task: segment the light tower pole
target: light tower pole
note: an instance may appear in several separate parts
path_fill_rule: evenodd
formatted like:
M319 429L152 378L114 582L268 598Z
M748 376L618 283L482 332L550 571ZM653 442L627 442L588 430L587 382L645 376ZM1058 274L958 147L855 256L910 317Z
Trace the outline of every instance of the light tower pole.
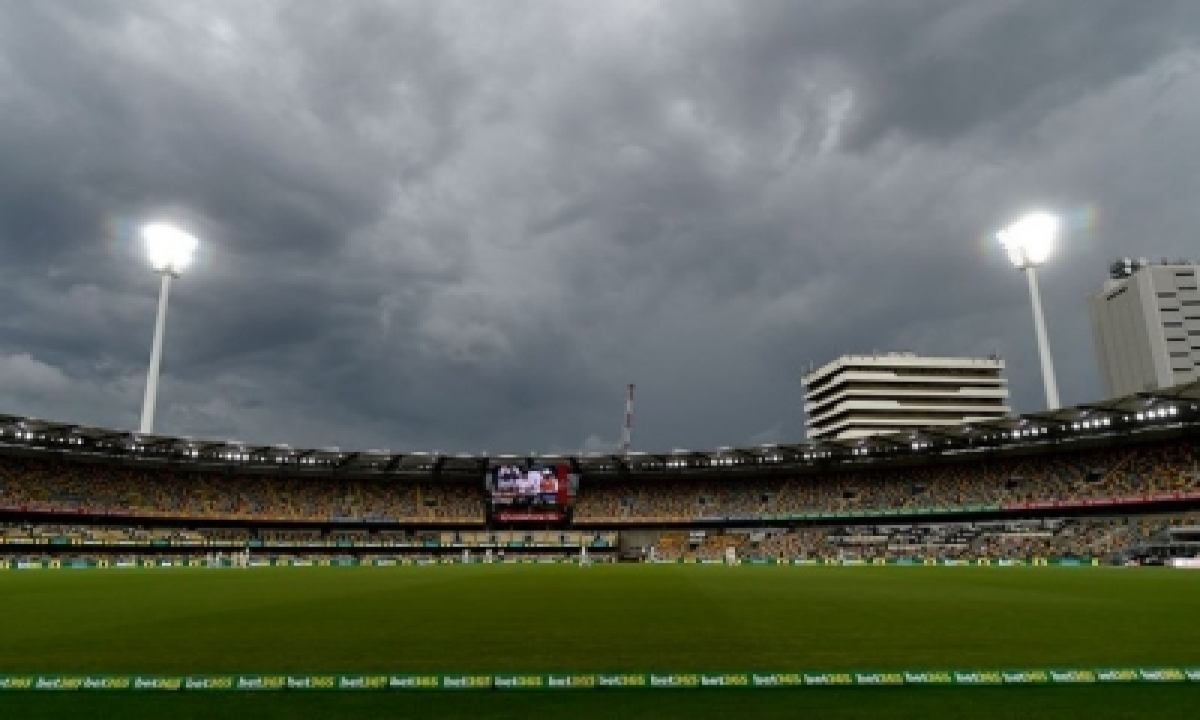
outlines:
M1012 263L1026 275L1030 291L1038 349L1046 398L1047 409L1058 410L1060 405L1054 367L1045 324L1036 273L1036 268L1045 263L1059 234L1060 222L1056 216L1043 212L1035 212L1023 218L997 234L997 238L1007 252Z
M628 456L631 450L632 431L633 421L633 406L635 385L631 383L628 385L621 444L619 449L621 455Z
M195 237L170 225L156 223L143 226L141 233L152 269L161 274L161 284L154 335L139 428L139 433L148 434L153 432L154 419L170 286L171 278L178 278L183 270L190 264L198 243Z

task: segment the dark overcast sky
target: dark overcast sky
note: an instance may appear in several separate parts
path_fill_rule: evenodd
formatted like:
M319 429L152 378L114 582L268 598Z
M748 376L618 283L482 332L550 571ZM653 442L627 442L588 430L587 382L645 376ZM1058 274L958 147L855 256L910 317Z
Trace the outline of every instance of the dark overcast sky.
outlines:
M1064 403L1101 396L1084 299L1118 255L1200 257L1200 14L1194 1L1000 0L786 2L729 0L335 2L42 0L3 3L0 24L0 412L132 429L137 423L158 287L136 240L138 223L164 217L186 224L204 240L196 265L172 291L157 430L165 433L311 446L476 452L611 449L619 437L626 382L638 383L635 448L698 448L799 439L803 432L799 372L843 353L906 348L933 354L1003 354L1018 412L1043 405L1027 289L989 235L1028 207L1049 207L1069 217L1069 232L1041 278Z

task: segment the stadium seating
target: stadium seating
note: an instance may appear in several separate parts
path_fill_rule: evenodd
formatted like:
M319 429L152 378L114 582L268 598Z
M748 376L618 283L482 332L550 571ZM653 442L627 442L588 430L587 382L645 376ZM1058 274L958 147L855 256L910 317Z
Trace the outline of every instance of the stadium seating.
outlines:
M482 523L485 518L485 501L482 483L475 484L380 480L359 480L274 476L237 476L166 469L132 469L66 461L0 457L0 507L42 511L126 514L144 517L181 517L239 520L256 519L287 521L328 522L332 520L440 523Z
M671 530L658 536L656 558L720 562L730 548L744 558L859 558L871 560L917 555L944 559L1058 556L1114 557L1160 533L1169 525L1196 521L1182 514L1146 516L1137 507L1150 496L1193 505L1200 501L1200 455L1194 441L1186 438L1091 450L955 457L901 467L869 463L796 477L698 476L648 480L584 478L570 529L486 529L486 500L483 483L274 475L232 475L173 468L135 468L58 459L0 456L0 509L11 521L0 525L0 550L20 547L20 552L116 552L100 548L134 547L169 554L195 548L297 549L298 556L317 557L327 548L473 548L542 549L619 546L615 525L695 527L706 531ZM1092 517L912 524L915 515L966 508L1044 509L1065 503L1086 509ZM800 515L821 527L761 528ZM97 515L111 516L111 524L85 522ZM739 524L760 526L735 533L728 528Z
M1092 500L1200 490L1196 448L1192 442L1179 441L1120 448L1015 457L971 458L904 468L859 468L793 478L659 479L651 481L585 480L574 513L575 523L684 523L710 518L746 518L812 512L894 511L1071 500ZM140 516L305 522L370 521L405 523L483 523L487 515L483 484L273 476L236 476L165 469L135 469L64 461L0 457L0 507L71 513L86 512Z
M1197 470L1198 451L1192 442L1181 441L1120 448L1015 457L974 458L912 467L874 470L869 466L854 470L779 479L674 479L643 482L602 480L586 483L575 510L576 523L667 523L690 522L711 518L746 518L815 512L834 513L931 509L1069 500L1096 500L1184 492L1200 492L1200 474Z

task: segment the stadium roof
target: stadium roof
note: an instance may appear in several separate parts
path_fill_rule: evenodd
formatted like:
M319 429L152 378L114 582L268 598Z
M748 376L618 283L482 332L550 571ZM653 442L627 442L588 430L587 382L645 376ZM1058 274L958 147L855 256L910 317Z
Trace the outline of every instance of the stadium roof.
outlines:
M666 452L531 454L452 454L435 451L400 452L384 449L345 451L338 448L297 449L287 445L254 445L235 440L200 440L84 426L11 415L0 415L0 448L23 449L115 458L135 462L183 464L237 468L390 476L481 475L490 465L526 461L569 464L578 472L597 475L638 473L711 472L797 467L858 462L916 454L940 454L1127 434L1143 429L1200 424L1200 380L1175 387L1061 409L974 423L930 427L854 440L818 440L710 450L677 449Z

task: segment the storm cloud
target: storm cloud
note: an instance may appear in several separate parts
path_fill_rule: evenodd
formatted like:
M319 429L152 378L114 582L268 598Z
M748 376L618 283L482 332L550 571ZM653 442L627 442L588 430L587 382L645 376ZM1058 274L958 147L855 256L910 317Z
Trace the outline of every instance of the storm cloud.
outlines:
M1068 234L1041 277L1064 403L1101 397L1084 301L1116 256L1195 257L1200 213L1200 16L1191 2L985 0L978 2L583 2L67 2L9 3L0 19L0 412L124 428L136 425L159 285L140 255L135 229L145 220L170 218L203 240L197 264L173 287L158 420L161 433L311 446L476 452L611 449L619 436L625 384L638 383L635 445L646 450L797 440L804 434L799 373L845 352L904 349L935 354L1000 354L1007 360L1017 411L1037 410L1042 402L1028 295L989 236L1029 207L1050 207L1068 217Z

